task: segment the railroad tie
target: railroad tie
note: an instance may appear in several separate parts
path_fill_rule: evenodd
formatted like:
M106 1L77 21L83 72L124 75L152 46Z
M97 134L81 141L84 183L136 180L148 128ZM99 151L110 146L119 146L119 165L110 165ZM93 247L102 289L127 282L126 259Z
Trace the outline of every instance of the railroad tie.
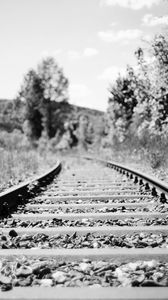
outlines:
M121 165L89 157L79 158L71 157L62 165L58 162L55 167L33 181L27 182L0 194L0 289L0 299L23 299L27 300L38 299L79 299L83 300L90 299L100 300L117 299L168 299L168 212L167 197L168 189L167 185L147 175Z

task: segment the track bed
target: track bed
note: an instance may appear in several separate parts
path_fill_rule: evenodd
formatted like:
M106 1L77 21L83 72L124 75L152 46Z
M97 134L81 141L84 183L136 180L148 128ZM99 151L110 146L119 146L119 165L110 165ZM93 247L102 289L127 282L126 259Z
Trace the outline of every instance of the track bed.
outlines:
M60 174L57 174L51 182L47 182L37 191L33 190L28 197L23 197L17 204L8 210L8 214L1 216L0 223L0 299L61 299L168 299L168 207L165 196L168 194L158 186L149 182L136 174L121 169L107 163L77 158L66 159Z

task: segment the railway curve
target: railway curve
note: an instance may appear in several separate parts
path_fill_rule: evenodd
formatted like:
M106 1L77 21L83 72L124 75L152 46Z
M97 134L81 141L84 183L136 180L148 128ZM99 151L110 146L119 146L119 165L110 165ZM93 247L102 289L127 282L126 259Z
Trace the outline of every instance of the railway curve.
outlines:
M43 175L0 194L0 299L23 299L27 300L34 299L98 299L168 299L168 207L167 203L168 191L168 186L162 182L137 171L118 164L89 157L71 157L62 164L58 162L54 168Z

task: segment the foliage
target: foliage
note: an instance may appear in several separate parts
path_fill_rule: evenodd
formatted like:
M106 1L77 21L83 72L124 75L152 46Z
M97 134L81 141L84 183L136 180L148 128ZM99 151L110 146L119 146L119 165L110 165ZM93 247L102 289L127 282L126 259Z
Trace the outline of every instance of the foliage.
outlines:
M166 33L155 36L148 49L148 52L139 47L135 53L137 61L137 68L127 67L126 74L124 77L119 76L115 83L111 84L109 91L110 93L107 113L106 115L108 132L108 136L111 145L123 148L126 146L133 149L133 148L140 147L147 149L147 151L151 153L151 161L160 161L160 156L157 154L159 146L162 148L168 146L167 140L168 134L168 36ZM160 165L157 163L151 163L154 165Z
M2 100L1 98L0 103L0 130L5 130L9 132L11 132L15 129L23 130L22 129L22 125L24 121L25 107L25 106L19 99L11 100Z
M35 140L40 138L43 130L45 131L49 138L53 136L53 117L52 102L66 102L68 98L68 79L64 75L62 70L51 56L45 59L38 65L37 70L31 70L25 75L23 83L19 92L18 98L26 103L26 107L25 120L27 121L26 126L30 128L26 132L29 136L29 138Z
M15 129L13 132L9 133L5 131L0 131L0 171L1 169L0 176L0 191L9 187L13 185L17 184L45 171L56 163L57 157L51 153L48 148L48 145L43 148L33 148L32 145L24 134L20 131Z

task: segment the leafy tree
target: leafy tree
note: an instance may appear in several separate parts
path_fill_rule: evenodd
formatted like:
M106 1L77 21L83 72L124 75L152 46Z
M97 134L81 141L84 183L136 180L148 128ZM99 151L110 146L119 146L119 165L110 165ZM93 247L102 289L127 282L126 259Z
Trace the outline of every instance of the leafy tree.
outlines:
M145 51L139 47L135 53L137 60L137 66L134 71L133 68L129 67L124 77L119 76L114 84L111 85L110 92L109 103L107 113L107 119L108 135L115 143L119 142L123 148L124 142L129 142L129 146L134 145L142 146L146 149L153 149L157 146L164 145L164 149L166 149L168 133L168 34L161 34L154 37L147 52L149 58L147 60Z
M151 52L153 55L154 60L153 65L152 81L153 99L153 107L156 109L153 109L152 116L155 131L159 132L166 131L167 133L168 119L168 35L166 34L164 35L160 34L155 37L151 45Z
M21 87L18 98L26 102L26 113L25 117L28 122L30 137L32 139L37 139L41 137L42 131L45 131L48 137L53 137L53 132L52 128L53 124L53 117L52 102L66 102L68 99L68 79L64 75L62 70L51 56L45 59L38 65L37 70L30 70L27 74L24 79L23 85Z
M37 74L34 70L30 70L26 75L24 78L24 80L23 84L19 93L19 98L24 101L25 101L26 105L25 112L25 118L27 121L27 126L30 129L26 132L29 132L29 138L32 139L38 139L41 135L42 129L42 115L40 111L41 110L42 98L42 92L41 83L39 78Z
M126 75L123 77L119 76L116 81L114 85L113 83L109 89L110 95L108 102L109 104L107 113L110 124L111 122L110 128L111 126L111 135L113 136L117 136L118 139L121 143L125 138L128 127L129 128L134 110L134 108L137 104L137 100L134 92L136 84L136 77L133 69L129 65L127 68Z

